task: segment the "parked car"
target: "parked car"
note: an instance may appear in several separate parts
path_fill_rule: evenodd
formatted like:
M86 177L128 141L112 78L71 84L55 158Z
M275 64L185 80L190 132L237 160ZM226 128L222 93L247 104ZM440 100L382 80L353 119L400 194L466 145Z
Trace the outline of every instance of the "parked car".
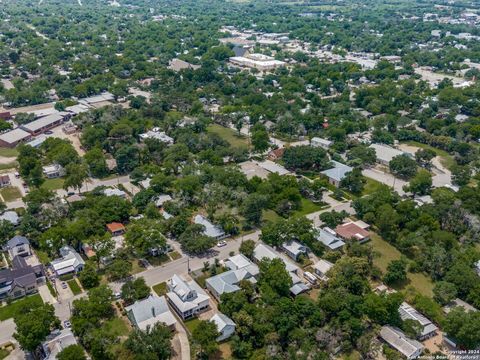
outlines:
M70 321L66 320L65 320L63 324L64 324L64 328L70 328L71 326L71 325Z
M62 282L61 285L62 288L65 289L69 286L65 283L67 282Z
M141 259L139 259L138 262L141 267L146 268L151 264L145 259L143 258Z
M219 241L217 244L217 247L223 247L227 245L227 242L225 240L221 240L223 241Z

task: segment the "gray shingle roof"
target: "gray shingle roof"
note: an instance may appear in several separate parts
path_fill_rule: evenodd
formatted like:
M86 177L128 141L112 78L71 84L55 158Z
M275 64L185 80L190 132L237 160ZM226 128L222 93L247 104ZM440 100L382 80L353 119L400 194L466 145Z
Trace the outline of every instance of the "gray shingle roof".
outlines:
M30 244L29 241L26 237L17 235L15 236L7 242L7 247L10 248L10 249L20 245Z

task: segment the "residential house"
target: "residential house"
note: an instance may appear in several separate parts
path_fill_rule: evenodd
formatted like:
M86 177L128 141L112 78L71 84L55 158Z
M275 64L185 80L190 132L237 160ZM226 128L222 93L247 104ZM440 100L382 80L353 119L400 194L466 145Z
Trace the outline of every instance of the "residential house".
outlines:
M276 161L282 158L285 151L285 148L280 148L272 150L268 154L268 160L272 161Z
M253 257L255 262L258 263L264 259L268 259L271 260L275 259L279 259L285 264L285 268L289 274L292 280L292 286L290 289L291 293L296 296L310 289L309 285L305 284L299 276L299 267L292 263L285 257L277 252L270 246L260 243L255 247Z
M326 227L322 229L318 229L316 239L321 242L326 247L330 250L338 250L344 246L345 242L340 239L333 230L327 227Z
M72 247L68 246L64 246L59 250L61 257L52 261L50 264L57 277L66 274L73 273L77 273L83 270L84 265L85 267L85 262L82 258Z
M424 346L419 342L415 340L408 338L400 329L389 326L383 326L380 331L380 336L385 342L398 351L409 360L417 359L421 354L424 348Z
M333 143L334 142L327 139L322 138L318 137L313 137L310 142L310 145L314 147L320 147L326 150L328 150L332 145Z
M345 176L353 170L353 168L351 167L336 161L332 160L331 162L334 166L333 168L322 171L321 174L322 174L328 178L330 184L334 185L334 186L338 187L340 186L340 182L345 178Z
M111 234L113 236L119 236L124 234L125 232L125 226L122 224L117 222L113 222L106 225L107 229Z
M316 275L321 279L325 281L328 280L327 274L333 266L333 264L327 260L321 259L319 261L312 266Z
M38 292L38 285L44 281L44 271L42 265L31 266L27 264L25 258L16 255L12 260L12 267L7 269L0 270L0 299L10 298L11 299L16 299L31 294Z
M253 283L256 283L256 277L258 276L259 272L258 266L249 261L247 258L242 255L237 255L225 261L225 267L231 268L230 270L206 279L206 287L213 296L219 301L221 297L224 293L231 293L240 290L239 283L243 280L247 280Z
M400 316L403 321L410 319L419 322L422 328L420 335L418 336L418 340L422 341L431 337L436 336L438 328L431 321L421 314L415 309L408 304L404 302L399 306L399 312Z
M63 350L67 347L73 345L77 345L77 341L71 329L66 328L61 330L55 330L47 337L45 341L42 345L43 355L42 359L47 360L53 360L57 359L57 355Z
M152 327L154 325L158 323L162 323L169 327L173 330L177 322L175 317L168 306L165 296L157 297L159 296L152 295L142 300L138 300L133 304L125 308L127 315L133 326L145 331L148 326Z
M26 237L22 236L16 235L7 242L6 248L8 252L11 259L12 259L17 256L21 256L24 257L32 255L32 253L29 240Z
M15 227L19 225L20 221L20 218L16 211L11 210L7 210L1 215L0 216L0 221L6 221L10 223Z
M172 59L169 63L168 68L176 72L187 69L197 70L202 66L200 65L195 65L179 59Z
M198 284L194 281L187 281L175 274L172 278L167 281L168 291L166 295L169 302L180 317L184 320L193 317L209 308L209 304L210 298Z
M217 330L220 335L216 338L217 342L220 342L225 340L232 336L235 332L236 324L227 316L221 313L217 313L209 320L214 323L216 324Z
M296 261L298 261L301 255L307 256L307 247L296 241L290 241L288 242L284 242L281 247L289 257Z
M171 201L172 201L172 197L170 195L166 194L162 194L157 197L156 197L155 201L155 205L158 207L162 207L166 202Z
M126 192L117 188L105 188L103 192L104 195L109 197L112 196L117 196L122 198L126 198Z
M65 175L65 171L64 169L61 165L57 164L51 164L53 165L44 166L43 169L43 173L46 178L51 179L57 178L61 177Z
M462 308L467 312L477 312L478 310L473 306L462 300L458 298L456 298L443 307L443 311L446 315L447 314L452 310L457 307Z
M345 240L358 240L359 243L363 243L370 240L370 235L368 231L364 229L352 222L339 225L335 228L336 234L340 237Z
M168 145L170 145L174 143L174 139L169 136L164 132L160 131L160 128L157 127L145 133L140 134L139 136L142 141L146 140L147 139L153 139L159 141Z
M6 175L0 175L0 188L3 187L10 186L11 184L10 178L8 174L4 174Z
M197 214L194 218L194 222L195 224L199 224L204 226L204 235L211 237L217 240L220 240L225 238L229 235L225 233L222 228L214 224L213 224L205 217L203 215Z
M394 148L387 145L379 144L371 144L369 147L374 149L376 153L377 162L384 165L388 165L391 160L395 157L400 155L411 156L411 155L400 150Z

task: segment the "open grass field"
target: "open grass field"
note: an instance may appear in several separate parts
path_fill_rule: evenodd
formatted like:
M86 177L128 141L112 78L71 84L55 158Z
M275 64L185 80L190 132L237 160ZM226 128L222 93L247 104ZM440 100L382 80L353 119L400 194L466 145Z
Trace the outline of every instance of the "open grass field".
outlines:
M207 131L211 133L215 133L219 135L223 139L228 142L231 146L237 148L241 147L248 148L248 139L243 135L239 136L235 130L228 128L222 126L217 124L213 124L208 126Z
M388 264L393 260L400 259L401 253L393 246L383 239L377 234L372 233L370 242L375 252L379 255L374 258L374 265L380 268L385 274ZM408 282L396 289L399 290L403 290L406 286L411 285L419 292L423 295L431 297L433 296L433 284L430 278L422 273L407 273Z
M24 308L24 306L35 307L42 306L43 302L39 293L34 295L30 296L17 300L6 306L0 307L0 321L2 321L14 317L18 311Z
M41 188L48 190L57 190L62 188L64 183L64 179L60 178L55 178L57 179L47 179L41 186Z
M67 281L67 283L71 290L73 294L73 295L77 295L81 293L82 291L79 285L76 280L77 279L73 279L69 281Z
M297 211L295 211L292 215L293 217L297 217L304 216L311 213L321 210L327 207L329 207L319 204L317 204L308 199L302 198L301 201L301 209Z
M18 152L16 148L12 148L0 147L0 157L16 157L18 156Z
M0 193L3 198L5 202L9 202L14 201L21 198L22 197L22 193L21 192L17 187L13 186L9 186L2 188L0 191Z
M15 161L13 161L9 163L0 164L0 171L3 171L15 169L18 165L19 164Z

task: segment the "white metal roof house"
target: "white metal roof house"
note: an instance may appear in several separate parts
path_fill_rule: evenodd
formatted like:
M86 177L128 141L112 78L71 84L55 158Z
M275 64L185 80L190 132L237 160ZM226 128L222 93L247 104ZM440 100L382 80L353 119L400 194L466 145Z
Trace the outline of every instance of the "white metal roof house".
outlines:
M217 240L225 239L228 235L218 226L214 224L213 224L205 217L203 215L197 214L194 218L194 223L197 224L203 225L205 229L204 230L204 235L214 238Z
M421 333L418 337L419 340L424 340L433 336L435 336L438 329L438 327L431 322L431 321L421 314L415 309L408 304L404 302L399 307L400 318L404 321L408 319L418 321L422 327Z
M319 229L318 230L317 240L323 243L328 249L333 250L337 250L344 246L345 242L339 238L333 230L326 227L327 228Z
M51 262L51 265L57 276L58 276L70 273L77 273L84 269L85 262L82 258L71 246L65 246L60 249L61 258L56 259Z
M105 188L103 192L104 195L109 197L112 196L118 196L122 198L125 198L126 196L126 192L117 188Z
M76 345L77 341L71 329L67 328L62 330L55 330L50 334L42 345L42 349L45 355L44 360L55 360L60 352L67 347L72 345Z
M424 348L424 346L419 342L415 340L409 338L399 329L389 326L383 326L380 332L380 337L387 343L392 347L398 351L403 355L409 360L417 359L421 354Z
M331 162L334 166L333 168L322 171L321 174L322 174L328 178L330 184L334 185L334 186L338 187L340 186L340 182L344 179L347 174L353 170L353 168L349 166L333 160Z
M61 165L57 164L51 164L53 165L44 166L43 169L43 173L46 178L50 179L57 178L61 177L65 175L65 171L63 167Z
M259 270L258 266L252 263L242 255L237 255L225 261L225 265L230 268L230 270L206 279L205 283L207 288L214 297L219 301L222 294L235 292L241 289L238 285L238 283L243 280L247 280L256 283L255 277L259 275ZM233 258L233 261L229 260Z
M319 260L319 261L312 266L316 274L323 280L328 280L328 278L326 275L329 270L333 267L332 263L326 260L322 259Z
M175 317L170 310L165 297L163 296L159 297L151 294L150 296L142 300L137 301L133 304L125 308L128 317L132 324L141 330L145 330L148 326L152 326L157 323L163 323L170 328L175 327L176 322L177 322Z
M307 247L300 243L296 241L290 241L282 244L282 248L289 257L296 261L298 261L299 257L302 255L307 255Z
M174 143L174 139L166 134L165 132L161 132L159 128L153 128L153 129L139 135L140 139L143 141L147 139L153 139L167 144L170 145Z
M5 211L1 216L0 214L0 221L6 221L10 223L14 226L15 226L19 225L20 221L20 217L18 216L17 212L12 210L7 210L9 211Z
M168 300L179 316L184 320L193 317L209 308L209 304L210 298L198 284L193 280L188 282L183 279L179 276L175 274L172 278L167 281L168 291L166 295Z
M213 322L214 322L217 328L218 333L221 335L215 339L219 342L223 341L232 336L235 332L236 325L230 318L225 315L221 313L217 313L209 320Z
M313 137L310 142L311 146L316 147L321 147L325 149L329 149L332 145L333 143L334 142L327 139L322 138L318 137Z
M172 201L172 197L170 195L166 194L162 194L155 198L155 203L157 207L162 207L164 204L165 203L169 201Z

